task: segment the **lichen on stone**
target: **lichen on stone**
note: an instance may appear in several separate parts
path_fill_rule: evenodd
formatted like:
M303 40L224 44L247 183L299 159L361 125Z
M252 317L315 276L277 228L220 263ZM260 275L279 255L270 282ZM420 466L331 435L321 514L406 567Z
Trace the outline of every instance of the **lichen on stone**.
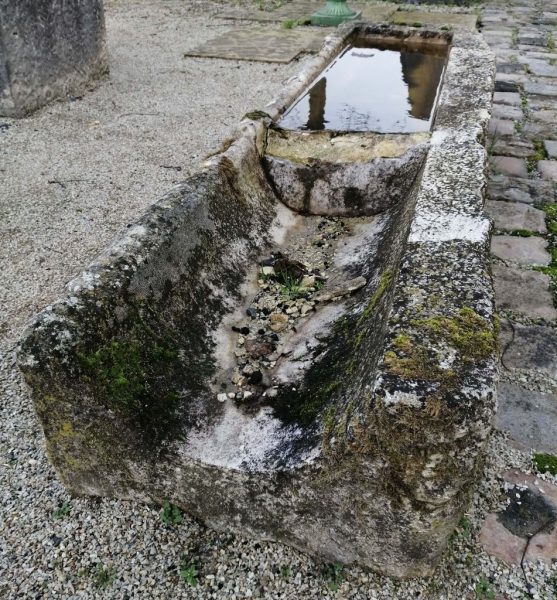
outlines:
M482 317L469 307L462 307L454 317L437 316L411 321L411 331L399 332L392 342L392 349L387 351L384 356L384 364L389 372L401 378L417 381L439 382L439 392L446 392L453 388L461 378L462 370L471 363L491 357L497 349L497 331L495 325ZM439 351L444 348L451 349L457 354L448 364L443 364L444 354Z

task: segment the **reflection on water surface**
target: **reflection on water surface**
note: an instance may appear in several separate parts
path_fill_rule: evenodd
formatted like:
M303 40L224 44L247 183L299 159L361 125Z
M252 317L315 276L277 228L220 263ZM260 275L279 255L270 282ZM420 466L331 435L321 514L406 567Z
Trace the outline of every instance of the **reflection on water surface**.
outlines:
M404 47L397 50L372 47L364 40L357 39L340 54L283 116L279 123L284 129L359 131L370 131L386 133L404 133L429 131L433 118L435 104L446 60L446 49L416 50Z

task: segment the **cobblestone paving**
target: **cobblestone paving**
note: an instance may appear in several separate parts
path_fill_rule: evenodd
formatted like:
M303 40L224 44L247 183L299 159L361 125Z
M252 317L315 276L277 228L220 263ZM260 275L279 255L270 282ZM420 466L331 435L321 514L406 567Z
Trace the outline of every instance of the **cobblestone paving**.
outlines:
M557 271L557 197L557 52L554 39L557 23L557 2L528 2L524 0L495 1L484 6L482 18L484 36L496 54L497 64L496 87L488 148L490 155L490 174L486 210L494 220L495 232L492 245L496 300L502 320L502 375L499 393L498 426L511 432L511 440L522 449L556 453L557 437L545 435L556 427L556 411L545 412L546 431L539 427L540 417L531 407L545 405L557 407L557 380L555 287Z

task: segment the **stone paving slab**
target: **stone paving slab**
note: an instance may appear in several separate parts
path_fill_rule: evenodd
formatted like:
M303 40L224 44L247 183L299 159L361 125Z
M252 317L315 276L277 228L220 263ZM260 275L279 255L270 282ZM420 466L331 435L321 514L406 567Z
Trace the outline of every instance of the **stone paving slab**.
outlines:
M551 203L556 201L555 187L552 182L538 178L525 178L509 177L505 175L491 173L488 185L488 195L491 200L509 200L530 203L528 204L538 203L542 204Z
M516 106L512 106L507 104L494 104L492 110L492 116L496 118L501 119L521 120L524 116L521 108ZM514 94L508 93L514 95Z
M526 204L517 202L510 202L486 200L485 210L493 220L494 224L497 229L510 231L519 230L526 230L544 234L547 230L545 222L545 213Z
M534 370L546 374L557 382L557 330L551 327L536 325L522 325L518 323L511 323L505 320L502 324L500 339L503 365L507 368ZM557 451L557 435L554 441Z
M494 103L504 104L506 105L518 107L521 105L521 98L519 93L513 92L495 92L493 99Z
M557 98L557 85L551 85L543 83L534 82L528 81L524 81L524 90L527 94Z
M549 180L557 182L557 160L542 160L537 163L537 167L539 171L543 178Z
M534 319L557 320L557 311L553 305L553 299L550 289L550 280L548 276L539 272L510 267L495 262L492 268L494 277L495 299L498 310L509 310Z
M432 26L439 27L445 26L455 28L465 28L475 30L478 18L477 14L452 13L434 12L415 10L410 11L399 11L393 14L391 18L393 23L403 25L412 25L415 23Z
M528 451L533 448L539 452L557 453L557 396L553 394L545 394L535 391L527 390L511 383L501 382L498 387L498 410L496 416L495 425L499 430L509 432L510 437L518 448Z
M557 159L557 141L551 140L545 140L544 143L544 147L547 154L548 158L553 159Z
M493 118L490 121L488 129L489 133L493 135L498 137L503 136L515 136L516 130L514 122L510 120Z
M547 61L535 59L527 60L529 71L533 74L538 76L549 77L553 78L557 77L557 66L550 65Z
M542 109L531 112L530 119L534 121L539 121L547 123L553 124L557 122L557 110L550 110Z
M524 561L533 563L541 561L550 566L557 561L557 486L543 480L533 475L516 470L512 470L502 474L506 485L508 501L504 510L489 514L484 521L480 534L480 542L488 554L496 557L510 565L519 565L526 550ZM542 598L537 593L533 598Z
M238 29L224 34L199 46L185 52L185 56L242 60L248 60L265 62L288 63L303 52L318 52L327 33L326 30L305 29L299 28L292 30L252 27L254 28Z
M492 167L496 172L511 176L527 178L528 176L528 172L525 161L519 158L506 156L491 156L490 162Z
M230 10L226 10L216 15L216 18L239 20L247 20L263 22L280 22L290 20L301 20L309 17L324 5L324 1L306 0L298 0L296 1L287 3L273 10L259 10L255 8ZM367 2L351 2L350 7L357 11L363 11L359 20L371 22L380 22L387 21L392 14L397 10L397 5L387 3L375 4Z
M528 80L526 76L522 74L509 74L497 72L495 79L495 92L520 92L520 88L527 83Z
M509 261L527 266L546 266L550 264L551 260L549 253L546 251L547 241L540 237L524 237L504 235L497 235L492 237L491 249L492 253L499 258L505 261Z
M496 140L493 146L493 154L498 155L513 156L519 158L528 158L535 153L535 149L532 143L528 142L522 142L512 139L510 140Z

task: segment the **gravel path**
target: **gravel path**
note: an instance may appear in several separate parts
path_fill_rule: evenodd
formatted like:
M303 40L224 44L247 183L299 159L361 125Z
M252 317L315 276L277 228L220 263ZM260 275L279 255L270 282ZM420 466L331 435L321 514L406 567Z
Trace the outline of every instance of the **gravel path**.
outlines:
M482 517L500 503L500 473L511 467L530 468L529 455L511 449L502 433L494 434L482 483L433 580L400 583L352 568L342 569L324 565L282 545L256 542L213 532L184 515L181 523L165 525L159 516L160 508L119 501L70 498L57 480L44 454L43 438L13 361L13 347L23 325L36 311L63 294L63 284L72 277L162 193L196 167L199 160L218 145L229 129L247 110L264 105L301 65L295 62L287 66L182 58L183 50L226 31L234 25L204 16L201 10L216 10L217 5L169 0L113 0L106 5L111 65L111 79L82 98L57 103L22 121L2 120L8 127L0 127L0 228L1 232L0 281L0 558L0 598L124 599L247 598L461 599L478 597L482 585L506 598L525 598L525 585L520 568L509 568L484 554L476 541ZM528 567L538 598L551 599L557 583L547 566Z

